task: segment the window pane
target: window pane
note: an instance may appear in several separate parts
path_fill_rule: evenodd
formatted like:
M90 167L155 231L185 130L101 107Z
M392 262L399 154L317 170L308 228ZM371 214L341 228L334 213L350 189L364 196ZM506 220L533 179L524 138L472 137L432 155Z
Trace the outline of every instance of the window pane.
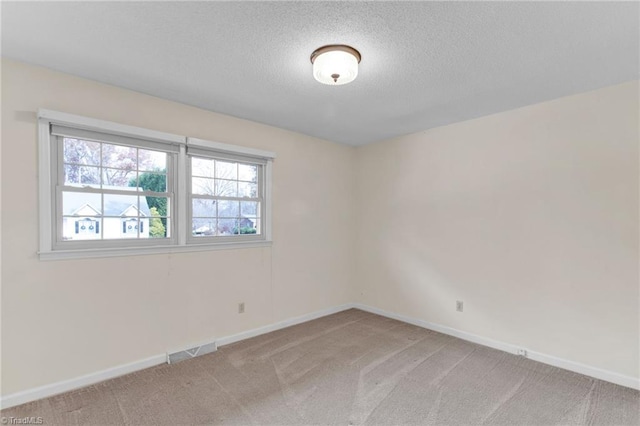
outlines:
M192 226L192 236L216 236L217 222L216 218L201 218L199 219L193 219Z
M64 138L63 147L63 154L64 162L78 164L100 166L100 143L67 138Z
M239 230L238 234L257 234L257 228L259 220L258 218L253 218L243 217L239 219Z
M139 211L143 211L146 210L145 215L150 215L149 209L147 205L145 197L139 197L134 195L108 194L104 194L104 216L121 217L135 217L139 216ZM140 209L138 206L139 199L140 198Z
M103 221L104 225L103 236L104 239L135 238L149 238L151 213L147 201L147 197L133 195L111 194L104 194L104 216Z
M144 171L157 171L166 172L167 166L167 154L163 152L142 149L138 149L138 164L139 170Z
M89 167L72 164L72 165L64 165L64 184L71 186L87 186L96 188L100 188L100 169L97 167Z
M258 197L257 188L257 184L253 183L243 182L239 182L238 185L239 186L238 195L239 197L248 198L256 198Z
M216 159L215 164L215 177L225 179L233 180L237 179L237 163L231 162L217 161Z
M170 210L169 199L168 197L152 197L150 196L144 197L144 195L141 199L141 211L142 215L147 216L160 216L164 217L167 216L171 216Z
M218 217L239 217L239 201L219 200L218 203Z
M138 178L137 187L145 191L162 192L166 192L167 184L167 178L166 174L161 173L143 172L138 174ZM137 186L134 180L129 182L129 186Z
M152 208L152 215L149 219L149 233L148 238L168 238L170 235L169 231L170 219L166 217L161 217L154 214Z
M64 216L62 226L63 240L92 240L101 239L102 227L102 221L100 218L90 217L86 217L82 218L78 217L73 217Z
M120 236L112 235L105 233L105 238L138 238L139 235L142 238L148 238L148 219L126 218L106 218L104 222L110 221L115 223L120 222L121 225L120 230Z
M62 192L62 212L64 216L90 217L95 216L100 216L102 212L101 195L99 194L76 192Z
M257 165L238 164L238 179L244 181L257 182Z
M122 169L102 168L102 183L103 187L117 188L120 189L128 188L136 186L137 172Z
M133 170L137 169L137 148L102 143L102 166L105 167L116 168L128 170Z
M242 217L247 217L254 218L258 216L259 210L259 203L255 202L249 202L241 201L240 204L241 211L240 212Z
M215 161L214 160L198 158L196 157L191 157L192 173L193 176L209 177L214 178L214 165Z
M238 197L237 185L238 187L238 182L234 180L223 180L215 179L215 194L213 194L217 196L230 197Z
M233 235L238 233L238 218L219 218L218 221L217 232L218 230L218 235Z
M104 227L103 234L103 239L126 239L149 238L149 218L125 217L104 217L103 220Z
M202 178L198 178L194 177L192 180L192 194L209 195L215 195L215 185L213 179Z
M216 205L218 201L206 199L200 199L194 198L192 201L192 217L216 217L217 215Z

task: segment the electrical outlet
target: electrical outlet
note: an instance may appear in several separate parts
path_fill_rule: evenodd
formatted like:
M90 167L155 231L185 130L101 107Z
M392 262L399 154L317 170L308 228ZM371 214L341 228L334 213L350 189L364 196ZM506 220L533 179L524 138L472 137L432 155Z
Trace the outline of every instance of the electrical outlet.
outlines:
M523 348L518 348L517 351L517 355L525 357L527 357L527 350Z
M461 312L463 312L463 307L464 309L463 302L464 301L456 301L456 311Z
M246 303L242 302L238 304L238 313L241 314L245 312L245 304Z

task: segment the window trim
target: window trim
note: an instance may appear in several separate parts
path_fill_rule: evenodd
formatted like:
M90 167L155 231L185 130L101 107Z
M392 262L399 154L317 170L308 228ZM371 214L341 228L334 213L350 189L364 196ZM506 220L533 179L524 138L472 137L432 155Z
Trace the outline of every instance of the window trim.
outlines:
M272 202L272 163L276 156L273 152L183 136L66 113L39 108L37 115L38 119L39 221L39 259L46 260L84 258L95 258L163 253L175 253L210 250L264 247L272 244L271 214ZM127 138L134 138L179 146L174 168L175 181L173 230L176 237L163 244L149 245L139 241L140 245L132 245L133 240L124 240L127 244L120 245L121 240L98 247L89 243L86 247L68 249L59 247L57 243L57 214L53 208L56 195L52 171L58 168L57 152L50 129L52 124L66 126L89 131L106 133ZM191 218L187 204L190 199L188 182L190 170L188 166L187 145L224 155L249 158L262 163L264 168L263 177L264 198L263 239L247 239L235 237L226 238L216 241L194 241L189 238Z

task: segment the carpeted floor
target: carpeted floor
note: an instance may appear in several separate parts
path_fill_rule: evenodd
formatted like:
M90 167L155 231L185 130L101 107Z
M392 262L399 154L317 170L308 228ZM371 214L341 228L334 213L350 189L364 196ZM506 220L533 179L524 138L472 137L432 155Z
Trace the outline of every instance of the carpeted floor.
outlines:
M172 365L162 365L68 393L1 411L3 417L41 416L45 424L78 425L144 424L151 425L213 424L301 425L320 424L353 425L361 424L397 425L408 424L431 425L636 425L640 424L640 392L556 368L383 317L353 309L224 347L214 353Z

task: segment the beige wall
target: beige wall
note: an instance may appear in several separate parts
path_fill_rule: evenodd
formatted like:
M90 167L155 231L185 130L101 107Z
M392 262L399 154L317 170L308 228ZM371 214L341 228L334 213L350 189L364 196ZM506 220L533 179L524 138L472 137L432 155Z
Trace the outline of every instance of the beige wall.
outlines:
M138 360L192 343L228 335L352 301L351 287L353 268L350 260L352 220L352 168L354 149L287 131L210 112L8 60L2 60L2 205L13 207L2 212L2 395L6 395ZM277 152L273 174L273 247L266 248L65 261L39 261L36 254L38 243L37 192L37 136L35 111L42 107L157 130ZM246 314L237 314L237 302L246 302Z
M361 302L390 311L626 375L639 377L638 177L638 82L632 82L402 137L357 149L356 158L357 191L357 291ZM464 313L455 312L455 300L465 301Z
M348 302L358 302L627 375L638 376L638 83L630 83L444 127L356 149L3 59L2 82L1 198L2 210L2 396L138 360L186 345L235 333ZM157 130L274 151L274 247L131 257L42 262L38 260L36 126L35 111L42 107ZM240 315L235 312L239 301L246 301L247 313ZM455 300L465 301L465 313L455 313Z

